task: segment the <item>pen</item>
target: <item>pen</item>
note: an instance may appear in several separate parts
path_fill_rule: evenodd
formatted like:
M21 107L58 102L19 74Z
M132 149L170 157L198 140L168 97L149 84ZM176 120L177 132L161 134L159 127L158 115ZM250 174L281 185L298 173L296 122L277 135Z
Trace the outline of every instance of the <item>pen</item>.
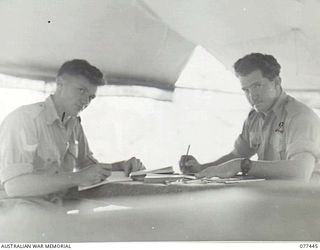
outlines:
M190 148L190 144L189 144L187 149L186 156L188 156Z
M186 162L187 161L187 157L189 153L190 148L190 144L189 143L187 150L183 163L184 166Z

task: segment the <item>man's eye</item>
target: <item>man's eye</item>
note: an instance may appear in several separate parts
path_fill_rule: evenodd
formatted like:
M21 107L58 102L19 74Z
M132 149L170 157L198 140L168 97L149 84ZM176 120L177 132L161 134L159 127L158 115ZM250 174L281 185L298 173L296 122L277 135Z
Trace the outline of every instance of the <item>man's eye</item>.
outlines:
M256 88L261 88L262 86L262 84L260 83L255 84L253 87Z
M79 88L80 93L83 94L85 93L85 89L83 88Z

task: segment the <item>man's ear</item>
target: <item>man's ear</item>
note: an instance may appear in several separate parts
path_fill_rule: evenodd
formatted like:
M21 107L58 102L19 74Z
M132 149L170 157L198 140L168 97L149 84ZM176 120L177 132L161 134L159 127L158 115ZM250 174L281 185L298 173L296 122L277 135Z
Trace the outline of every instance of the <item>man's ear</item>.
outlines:
M277 76L274 80L275 86L277 86L281 88L281 77Z
M60 89L62 87L63 83L63 81L62 76L57 76L56 79L57 89Z
M274 80L277 85L281 85L281 81L282 81L280 76L277 76Z

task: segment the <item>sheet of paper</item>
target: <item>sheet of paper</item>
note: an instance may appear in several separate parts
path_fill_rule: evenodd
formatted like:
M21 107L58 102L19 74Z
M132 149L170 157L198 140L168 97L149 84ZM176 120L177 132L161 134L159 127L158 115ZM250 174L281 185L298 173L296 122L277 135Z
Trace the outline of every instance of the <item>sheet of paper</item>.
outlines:
M247 176L235 176L237 177L223 178L215 177L198 179L192 180L185 180L184 183L187 184L207 184L209 183L224 184L243 183L260 181L264 181L266 179L262 178L258 178Z
M254 182L259 181L263 181L266 179L262 178L253 178L255 179L251 178L253 179L242 179L226 180L222 181L227 184L240 183Z
M243 183L247 182L262 181L266 179L262 178L259 178L248 176L234 176L236 177L224 178L214 177L206 179L204 180L211 182L215 182L228 184L237 183Z
M89 189L103 185L108 183L115 182L131 181L131 178L126 176L125 175L123 171L113 171L111 176L110 176L105 180L101 182L92 185L86 186L80 186L79 185L78 190L81 191Z

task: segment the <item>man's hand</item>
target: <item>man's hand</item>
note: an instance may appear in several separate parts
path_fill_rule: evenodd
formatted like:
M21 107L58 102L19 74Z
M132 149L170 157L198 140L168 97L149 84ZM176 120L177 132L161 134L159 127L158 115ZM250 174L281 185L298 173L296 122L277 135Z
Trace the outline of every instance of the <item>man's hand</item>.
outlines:
M121 162L121 168L124 172L126 176L129 176L130 173L133 172L146 169L145 167L140 160L134 157L133 157L128 160L123 162Z
M235 176L237 173L241 171L241 166L240 168L242 158L237 158L239 159L234 159L216 166L209 167L203 170L197 174L196 175L198 178L209 177L207 178L214 177L226 178Z
M104 180L111 175L111 173L112 165L110 164L97 163L89 166L83 169L78 172L76 172L78 179L77 184L80 185L91 185L95 184Z
M200 172L203 168L201 164L199 164L199 163L194 156L190 155L182 155L180 159L179 164L180 169L183 174L191 174Z

